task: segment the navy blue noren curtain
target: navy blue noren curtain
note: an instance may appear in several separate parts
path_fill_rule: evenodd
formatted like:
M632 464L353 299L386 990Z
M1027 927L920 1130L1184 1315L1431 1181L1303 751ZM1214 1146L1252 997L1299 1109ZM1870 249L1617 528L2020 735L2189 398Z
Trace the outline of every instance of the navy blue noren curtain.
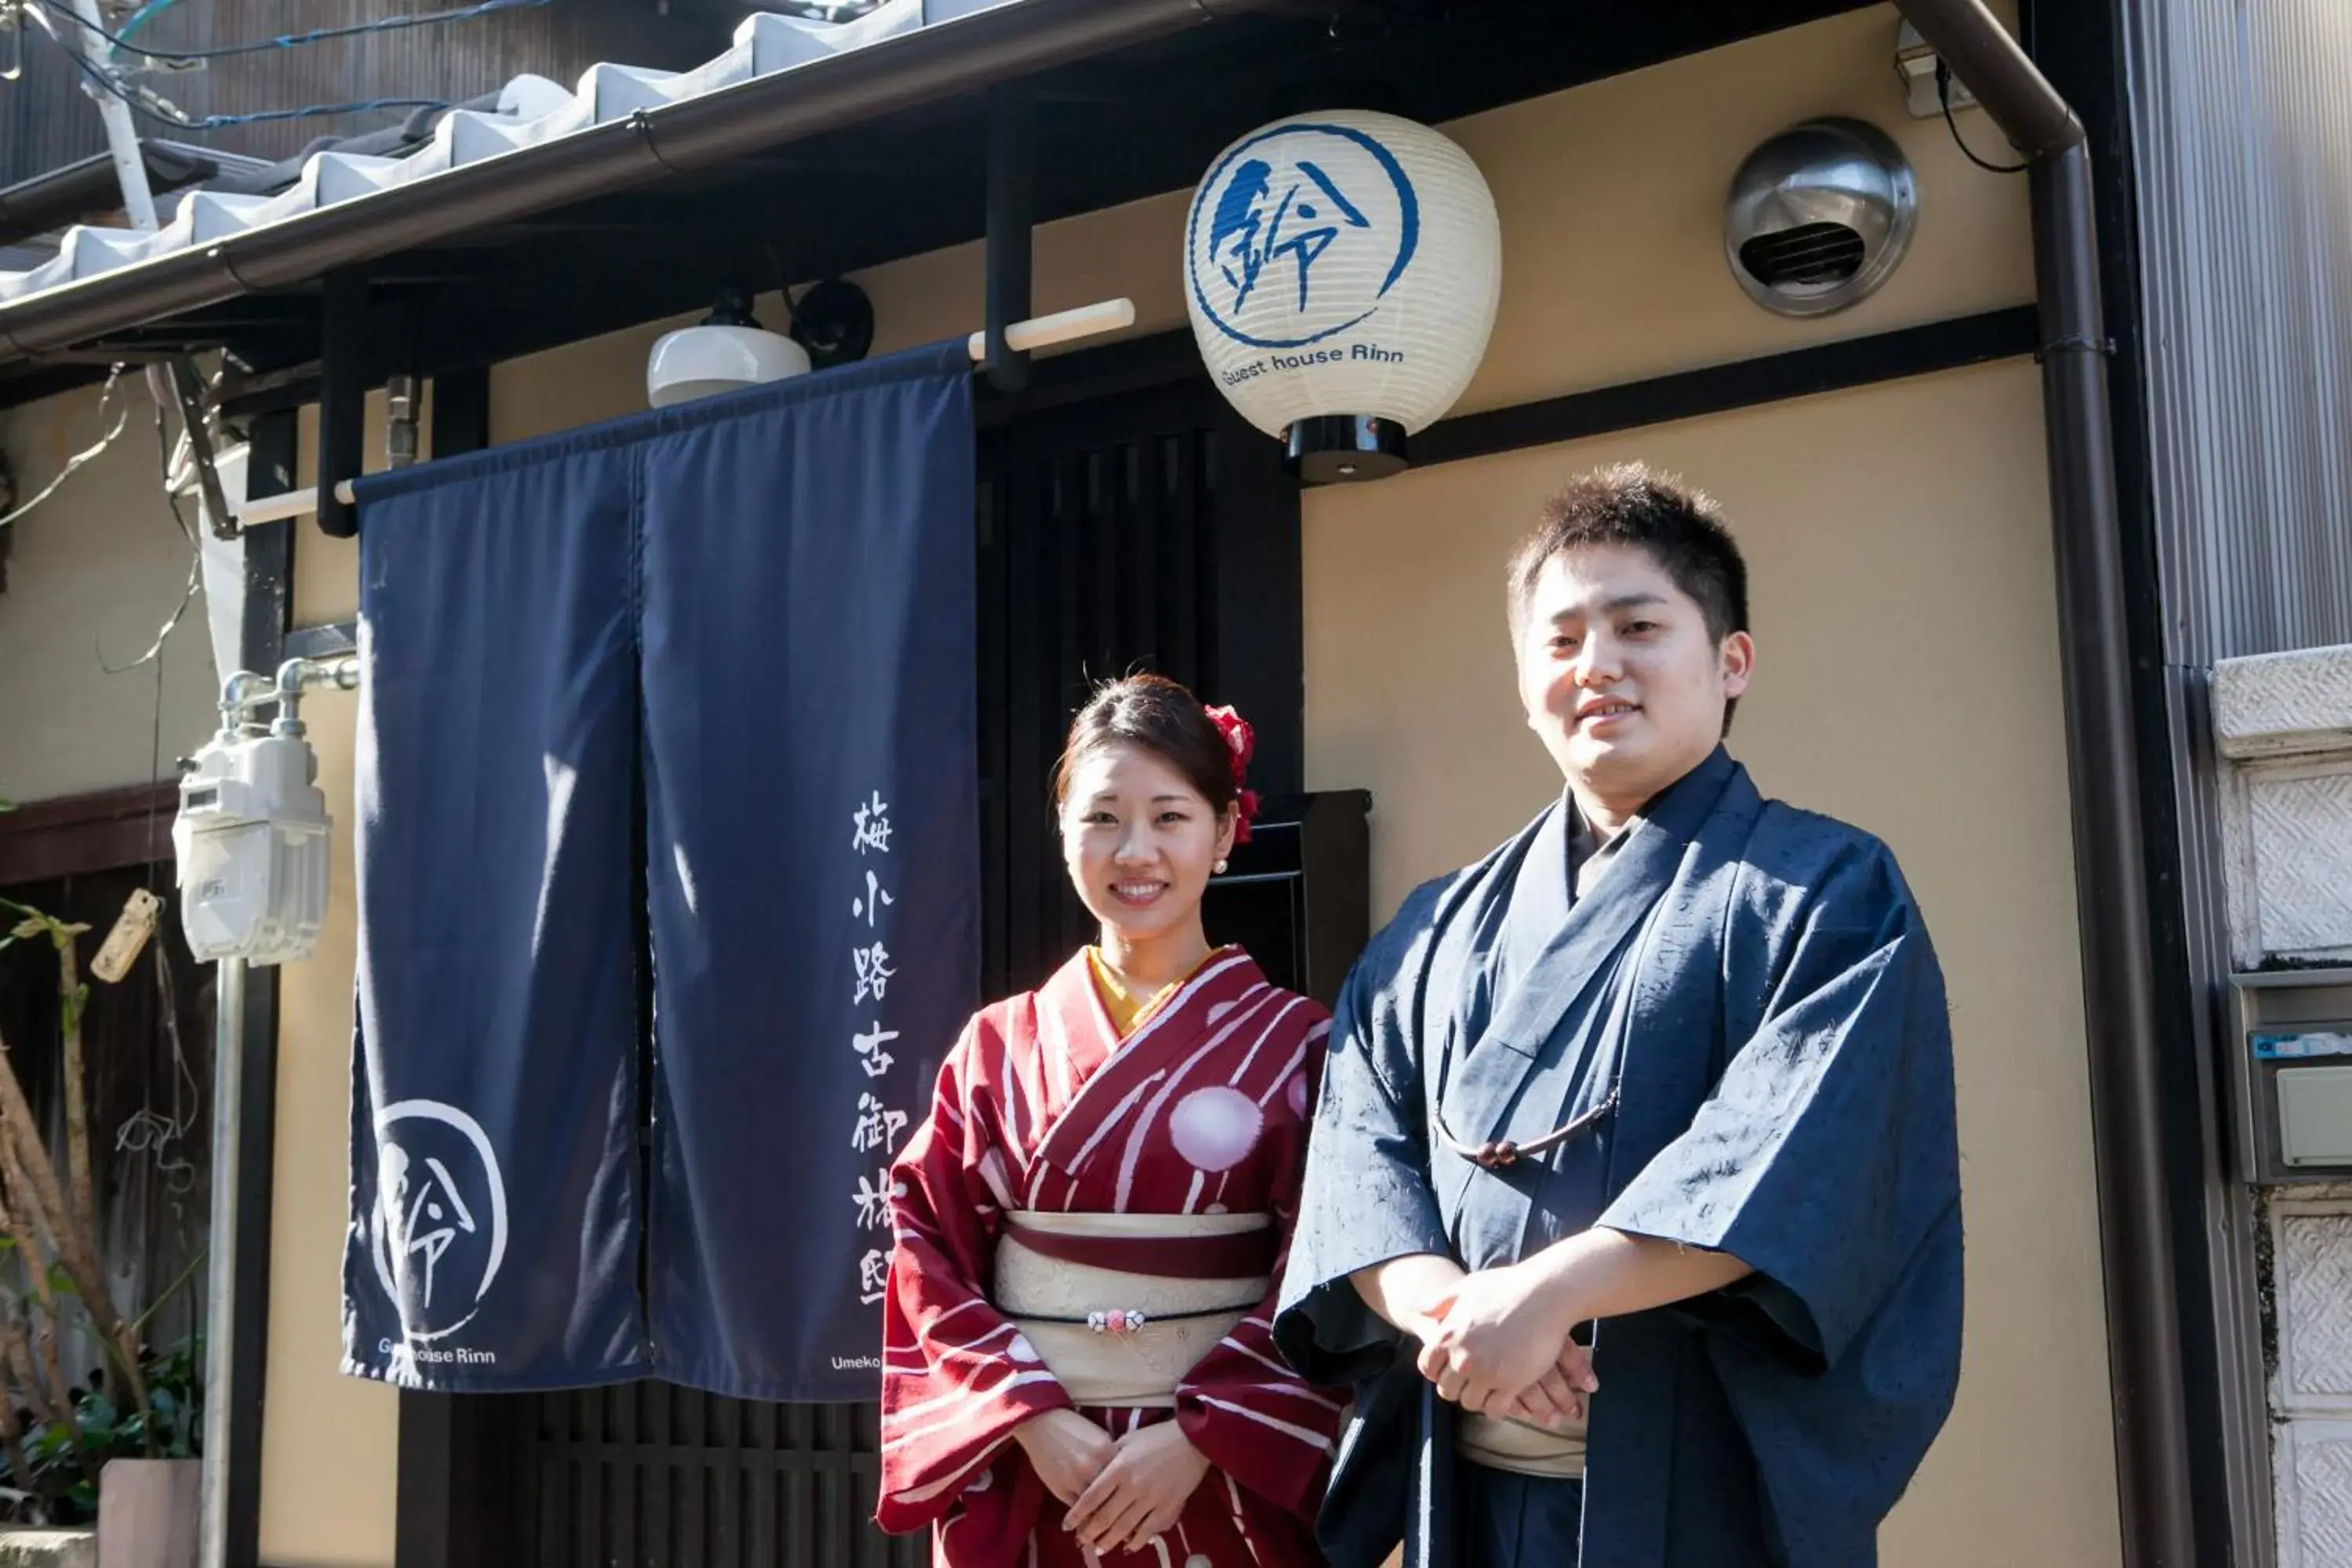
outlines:
M351 1231L345 1264L346 1371L446 1392L551 1389L653 1375L749 1398L869 1399L877 1384L888 1161L925 1110L937 1064L976 1001L979 902L973 605L974 456L968 358L958 342L362 481L362 703L358 761L360 948Z

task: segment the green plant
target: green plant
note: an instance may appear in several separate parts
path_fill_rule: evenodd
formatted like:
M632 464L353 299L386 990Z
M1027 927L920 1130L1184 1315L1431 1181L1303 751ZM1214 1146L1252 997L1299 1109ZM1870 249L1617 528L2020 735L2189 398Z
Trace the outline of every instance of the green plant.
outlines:
M75 1388L68 1419L39 1420L28 1409L16 1413L24 1436L0 1483L0 1515L14 1522L66 1525L88 1523L97 1515L99 1473L107 1462L121 1458L194 1458L200 1456L203 1422L203 1347L201 1338L193 1338L165 1352L146 1352L141 1362L147 1398L145 1410L122 1408L108 1391L103 1368L92 1371L88 1388Z

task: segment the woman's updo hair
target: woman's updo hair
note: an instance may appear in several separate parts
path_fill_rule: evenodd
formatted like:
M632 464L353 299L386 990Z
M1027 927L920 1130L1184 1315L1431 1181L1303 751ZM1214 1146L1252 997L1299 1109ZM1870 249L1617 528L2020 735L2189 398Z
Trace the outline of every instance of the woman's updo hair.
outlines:
M1075 718L1053 779L1053 803L1057 811L1065 803L1074 773L1094 752L1126 744L1151 752L1176 771L1220 816L1235 805L1240 794L1232 748L1198 698L1181 683L1155 674L1138 674L1102 683Z

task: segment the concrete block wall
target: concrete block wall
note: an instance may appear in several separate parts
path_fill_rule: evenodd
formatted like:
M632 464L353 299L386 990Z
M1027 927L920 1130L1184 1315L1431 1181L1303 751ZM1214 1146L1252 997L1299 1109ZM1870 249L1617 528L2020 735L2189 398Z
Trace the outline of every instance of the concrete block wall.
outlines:
M2281 965L2352 965L2352 646L2226 660L2215 668L2212 711L2223 765L2223 847L2232 962L2241 972ZM2270 1289L2276 1303L2278 1355L2270 1390L2279 1568L2333 1568L2352 1563L2352 1184L2281 1187L2269 1194Z

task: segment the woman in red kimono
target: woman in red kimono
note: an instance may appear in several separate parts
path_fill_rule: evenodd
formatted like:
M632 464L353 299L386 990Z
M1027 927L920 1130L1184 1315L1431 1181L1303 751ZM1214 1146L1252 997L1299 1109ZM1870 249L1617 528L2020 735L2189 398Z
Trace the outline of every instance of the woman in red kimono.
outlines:
M1251 733L1230 710L1208 710L1176 682L1142 675L1104 686L1076 719L1055 782L1067 870L1101 933L1039 988L982 1009L943 1064L932 1112L893 1167L895 1251L886 1307L879 1525L896 1533L932 1526L940 1568L1302 1568L1320 1563L1310 1531L1328 1468L1342 1401L1288 1372L1271 1343L1272 1294L1296 1213L1313 1089L1329 1019L1316 1003L1272 985L1240 948L1210 949L1202 931L1200 897L1255 809L1242 785Z

